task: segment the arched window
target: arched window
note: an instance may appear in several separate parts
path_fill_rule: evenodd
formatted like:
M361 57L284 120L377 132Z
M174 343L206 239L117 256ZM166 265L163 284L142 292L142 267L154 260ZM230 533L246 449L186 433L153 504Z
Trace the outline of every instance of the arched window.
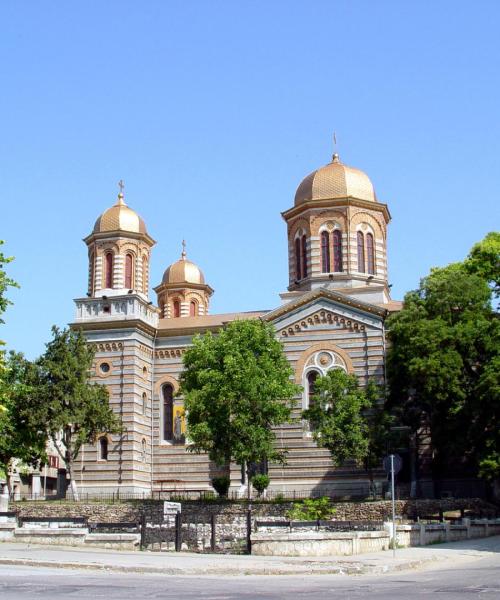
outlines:
M147 460L147 443L145 439L142 439L142 462L146 462Z
M367 272L370 274L375 274L375 260L374 239L372 233L367 233L366 238L366 244L367 266Z
M89 294L92 295L94 294L94 289L95 267L95 255L93 251L90 253L89 262Z
M173 400L174 390L172 384L165 384L162 389L163 399L163 439L166 441L172 441L173 437Z
M307 375L307 407L312 408L315 403L314 397L315 393L315 387L316 381L319 375L318 371L312 370ZM315 424L310 421L309 425L311 430L315 430Z
M108 458L108 441L106 437L101 437L99 440L99 460L107 460Z
M302 278L301 259L301 245L300 238L297 237L295 240L295 269L296 279L299 280Z
M144 294L147 294L148 290L148 260L147 256L143 256L142 261L142 290Z
M323 231L321 234L321 255L322 273L330 273L330 237L328 231Z
M133 256L130 254L126 254L125 263L125 288L129 289L133 289Z
M175 300L173 303L173 317L175 318L180 317L180 304L179 300Z
M190 304L190 316L193 317L197 315L197 304L195 301L191 301Z
M147 404L147 396L145 392L142 395L142 412L144 416L146 414Z
M164 318L165 316L165 304L163 299L162 299L159 304L160 312L160 318Z
M108 252L105 256L105 288L110 289L113 287L113 252Z
M343 272L342 242L342 234L341 230L336 229L333 233L333 264L335 272Z
M307 255L307 240L306 235L303 235L302 238L301 242L302 258L302 273L304 278L306 278L308 274Z
M364 240L364 236L362 232L358 230L357 235L357 246L358 268L358 272L365 273L365 259Z

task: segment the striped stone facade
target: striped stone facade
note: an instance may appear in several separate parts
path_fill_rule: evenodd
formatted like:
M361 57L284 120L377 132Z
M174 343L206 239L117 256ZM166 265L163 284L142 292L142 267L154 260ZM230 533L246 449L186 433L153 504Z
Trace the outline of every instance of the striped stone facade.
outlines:
M290 286L281 296L282 304L273 311L208 315L208 302L212 292L198 267L186 259L184 249L181 259L166 270L162 283L157 287L158 309L149 299L147 282L152 241L139 217L137 231L103 230L102 219L99 232L85 238L89 248L89 290L87 297L76 300L77 312L73 326L83 329L88 340L96 349L94 380L108 387L111 405L125 426L124 434L106 437L107 456L103 456L101 441L85 446L74 471L84 493L115 492L146 494L158 490L209 490L211 478L221 472L206 456L189 453L186 441L181 399L175 396L183 366L182 358L194 335L210 331L215 332L234 319L260 318L272 324L294 371L295 380L304 390L296 399L293 421L276 429L277 444L287 450L287 465L269 465L271 488L277 491L335 491L367 481L367 475L348 462L342 468L333 468L329 453L314 444L308 424L301 419L301 411L307 407L307 375L312 369L322 374L332 368L341 368L356 375L363 386L371 378L382 384L385 380L385 319L389 312L398 309L399 304L390 300L387 278L386 238L389 215L387 207L376 200L364 177L356 189L353 168L344 177L342 164L337 161L323 169L335 171L327 175L335 185L335 197L316 197L317 191L301 184L302 195L292 208L282 214L288 229ZM321 234L341 230L342 269L327 271L322 261ZM358 231L373 238L373 272L359 266ZM113 288L103 295L104 257L110 247L115 253ZM127 290L123 280L125 254L133 251L137 259L134 267L135 289ZM245 490L240 468L233 464L230 469L232 489ZM298 238L308 267L300 273L296 273ZM328 186L323 181L320 193L329 196ZM345 189L338 183L346 180L351 187ZM120 211L125 204L117 204L112 210ZM361 189L358 199L350 194ZM179 302L174 316L173 302Z

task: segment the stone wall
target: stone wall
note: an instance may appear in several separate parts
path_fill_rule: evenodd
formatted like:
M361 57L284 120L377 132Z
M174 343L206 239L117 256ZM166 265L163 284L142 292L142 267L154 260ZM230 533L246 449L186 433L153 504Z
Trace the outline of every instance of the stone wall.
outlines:
M163 512L163 501L137 501L113 504L96 503L22 502L12 502L9 509L18 511L20 517L41 517L45 516L56 517L86 517L91 523L106 522L130 522L140 520L141 510ZM443 500L396 500L396 514L411 517L417 510L420 515L438 514L440 509L444 511L458 511L462 509L488 517L495 517L496 507L480 499L447 499ZM189 519L196 517L200 522L205 518L208 523L212 515L216 515L219 522L228 522L236 516L240 516L248 510L246 503L222 502L205 503L201 502L188 501L182 503L182 512ZM386 520L391 516L392 506L390 501L377 501L373 502L340 502L334 504L336 511L333 517L338 520ZM290 501L282 503L252 503L252 514L254 519L286 519L286 513L294 506Z

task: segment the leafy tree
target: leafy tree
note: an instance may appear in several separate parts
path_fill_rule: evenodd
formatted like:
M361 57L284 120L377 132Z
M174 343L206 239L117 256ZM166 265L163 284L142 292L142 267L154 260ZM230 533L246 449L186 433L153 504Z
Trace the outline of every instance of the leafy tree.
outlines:
M472 249L464 263L464 266L467 272L478 275L483 279L490 283L496 296L500 297L500 232L490 232L482 241L474 245Z
M291 400L300 388L291 382L292 370L284 355L281 343L276 340L272 326L257 320L233 321L216 335L209 333L194 338L193 345L184 355L184 366L179 393L184 399L187 416L187 436L190 440L189 450L196 453L207 452L211 460L222 466L232 461L240 465L246 465L248 476L252 465L266 460L284 463L286 452L276 447L273 428L289 420L291 415Z
M370 460L374 460L374 455L378 450L377 439L370 440L370 434L371 430L368 409L375 411L379 410L376 405L377 388L371 384L368 390L360 388L356 375L350 375L340 369L333 369L315 381L315 392L312 398L311 406L303 412L303 417L309 421L312 427L314 439L318 445L329 450L334 464L339 467L348 459L353 459L358 465L366 461L371 449L372 455Z
M481 460L500 449L500 392L499 371L500 323L491 305L492 291L488 284L492 279L491 261L481 267L479 245L476 245L467 261L432 270L429 276L423 279L418 290L410 292L405 296L403 309L388 319L390 345L387 364L390 383L390 405L400 411L403 422L415 432L423 425L431 432L434 477L438 479L459 459L476 470ZM472 256L475 268L471 267Z
M8 306L12 302L4 295L9 287L18 287L18 285L14 280L7 276L4 266L12 261L13 257L7 257L0 251L0 324L4 323L2 316ZM7 385L5 380L7 372L5 361L4 352L1 348L4 344L0 339L0 435L6 425L7 419ZM0 247L4 242L0 239Z
M307 498L300 502L294 503L292 508L287 513L288 518L293 521L302 521L325 520L329 519L336 513L336 509L332 505L330 498L326 496L318 498Z
M259 473L252 477L251 483L254 488L257 492L260 498L264 492L268 487L270 483L270 478L267 474Z
M46 432L40 428L37 416L37 388L39 377L37 366L24 358L23 354L11 352L8 357L5 381L8 392L6 400L6 407L4 425L0 441L0 466L6 475L9 492L11 492L10 471L14 459L18 459L31 466L36 466L46 458L45 453L47 438Z
M53 326L53 339L47 344L45 353L39 360L41 379L38 408L38 413L41 417L40 425L44 426L48 435L62 460L68 473L74 498L78 500L78 492L72 469L82 445L86 443L94 443L99 434L106 432L117 433L122 431L121 425L109 405L109 395L105 386L90 383L89 378L94 355L92 348L88 345L82 333L68 329L61 330Z

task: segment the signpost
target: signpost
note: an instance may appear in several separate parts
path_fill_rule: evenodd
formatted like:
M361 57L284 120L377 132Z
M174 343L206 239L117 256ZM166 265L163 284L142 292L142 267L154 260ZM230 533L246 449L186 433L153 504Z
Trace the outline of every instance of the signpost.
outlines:
M402 469L402 457L396 454L391 454L384 458L383 464L385 471L391 475L391 489L392 511L392 535L393 557L395 557L396 545L396 534L395 511L395 475Z

